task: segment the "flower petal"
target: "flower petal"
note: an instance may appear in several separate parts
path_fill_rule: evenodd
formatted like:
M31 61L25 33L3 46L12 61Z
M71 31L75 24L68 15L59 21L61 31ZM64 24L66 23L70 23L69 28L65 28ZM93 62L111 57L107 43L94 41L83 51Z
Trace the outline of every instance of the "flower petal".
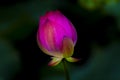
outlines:
M69 19L66 19L68 18L64 16L60 11L56 10L57 11L50 11L47 15L49 20L59 25L61 25L62 29L63 27L64 29L70 36L70 39L71 37L75 46L77 39L77 33L73 25Z
M53 56L63 58L63 55L59 52L53 52L49 51L41 45L40 41L38 41L38 36L37 38L37 42L40 49L45 53L51 56Z
M73 54L74 49L74 45L72 41L72 40L67 37L64 37L63 42L62 49L63 57L66 58L71 57Z
M59 64L62 60L64 58L52 57L52 60L47 64L50 66L55 66Z
M65 59L69 62L76 62L80 60L80 59L75 58L71 57Z

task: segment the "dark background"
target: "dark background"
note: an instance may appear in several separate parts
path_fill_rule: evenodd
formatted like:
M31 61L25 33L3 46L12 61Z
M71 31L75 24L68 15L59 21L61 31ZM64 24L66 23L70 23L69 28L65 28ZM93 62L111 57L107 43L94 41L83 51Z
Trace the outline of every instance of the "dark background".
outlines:
M63 80L64 78L63 72L63 68L62 64L57 65L59 66L51 67L47 65L50 60L50 56L47 55L42 52L39 48L36 41L36 35L38 27L39 21L39 17L44 14L48 11L54 10L58 10L62 12L73 24L77 30L78 38L77 45L76 43L74 54L73 56L82 59L78 62L74 63L67 63L68 68L70 73L71 80L120 80L120 25L120 1L118 0L1 0L0 3L0 80Z

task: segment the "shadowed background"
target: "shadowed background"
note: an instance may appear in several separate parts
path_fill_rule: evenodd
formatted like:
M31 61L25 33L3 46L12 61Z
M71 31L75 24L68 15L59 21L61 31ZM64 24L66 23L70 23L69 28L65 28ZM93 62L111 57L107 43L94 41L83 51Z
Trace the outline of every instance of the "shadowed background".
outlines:
M59 66L54 67L50 67L47 65L50 60L50 56L47 55L42 52L39 48L36 42L36 35L38 27L39 21L39 16L44 15L47 11L54 10L59 10L72 22L76 29L77 30L78 38L77 45L76 43L74 54L73 56L81 59L79 62L75 63L67 63L68 68L70 73L71 80L120 80L120 25L120 1L118 0L1 0L0 3L0 80L64 80L64 73L62 64L57 65Z

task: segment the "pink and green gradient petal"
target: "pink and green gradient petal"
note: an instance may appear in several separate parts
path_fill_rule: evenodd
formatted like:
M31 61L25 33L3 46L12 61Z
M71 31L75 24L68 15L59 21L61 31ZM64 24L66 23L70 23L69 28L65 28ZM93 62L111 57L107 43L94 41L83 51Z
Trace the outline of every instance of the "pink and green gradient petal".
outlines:
M50 66L55 66L59 64L62 60L62 58L54 57L52 57L52 60L47 64Z
M74 51L74 47L77 41L77 33L75 28L71 22L59 11L58 10L56 11L50 11L48 12L44 15L40 17L39 26L37 34L37 42L41 50L45 53L49 55L54 57L52 61L51 60L50 65L55 65L59 63L63 58L66 58L66 60L71 61L71 62L76 60L75 59L70 57L72 56Z
M67 57L69 58L64 58L69 62L76 62L80 60L80 59L75 58L71 57Z
M66 58L71 57L73 54L74 49L74 45L71 39L67 37L64 37L63 42L62 49L63 57Z

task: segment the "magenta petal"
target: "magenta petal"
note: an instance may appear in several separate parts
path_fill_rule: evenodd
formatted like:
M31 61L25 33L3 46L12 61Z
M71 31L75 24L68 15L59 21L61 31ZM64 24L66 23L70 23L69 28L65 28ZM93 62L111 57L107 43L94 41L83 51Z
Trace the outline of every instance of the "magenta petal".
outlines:
M63 56L62 50L61 52L62 48L62 43L64 38L67 37L73 42L73 46L75 46L77 39L77 33L73 25L63 14L58 11L51 11L49 12L48 12L43 16L40 17L40 20L39 27L37 35L38 43L42 48L43 51L50 55L58 57L63 57L62 54Z
M70 34L72 34L71 37L73 41L74 45L76 43L77 39L77 33L73 25L62 13L57 10L57 11L52 12L52 10L48 15L48 19L53 22L54 22L59 25L60 25ZM53 16L53 14L54 14L54 15Z
M46 22L47 18L46 16L41 16L40 19L40 25L38 26L44 26L42 25Z
M52 50L60 51L59 50L61 49L61 45L63 44L61 44L65 36L66 37L72 38L72 34L73 35L70 31L69 33L69 30L60 25L59 25L56 23L48 20L44 26L40 27L38 35L42 35L37 37L39 37L39 39L44 47L51 51Z

